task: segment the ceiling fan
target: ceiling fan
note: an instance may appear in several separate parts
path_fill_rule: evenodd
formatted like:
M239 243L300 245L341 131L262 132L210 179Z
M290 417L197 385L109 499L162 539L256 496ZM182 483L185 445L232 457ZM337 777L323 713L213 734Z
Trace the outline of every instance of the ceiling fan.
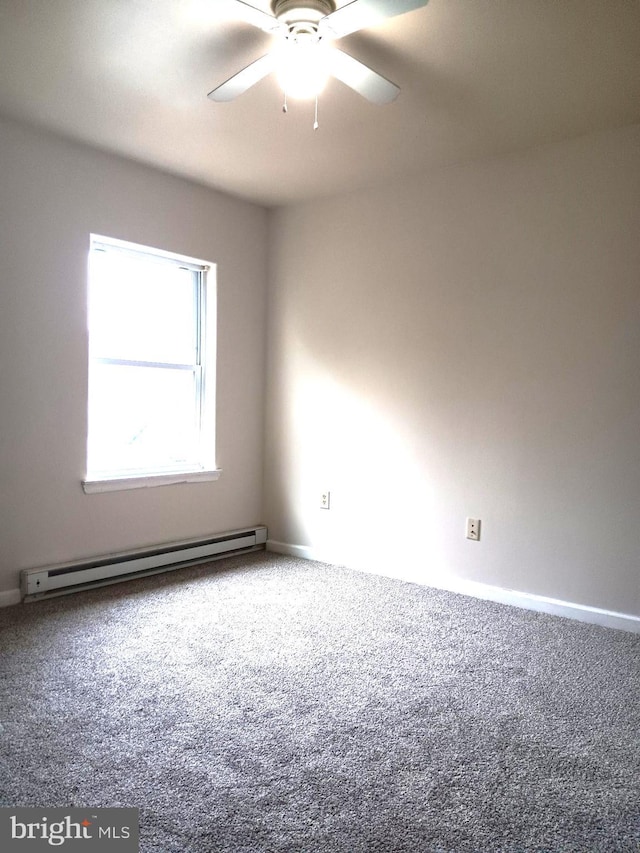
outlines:
M249 23L275 36L276 40L273 50L255 61L209 92L208 97L217 102L232 101L275 70L284 92L285 100L283 110L287 112L287 97L316 98L316 128L317 124L317 98L328 78L333 76L374 104L385 104L395 100L400 90L396 85L351 56L332 46L333 41L356 31L424 6L429 0L353 0L337 10L335 0L271 0L271 15L241 0L236 0L239 15Z

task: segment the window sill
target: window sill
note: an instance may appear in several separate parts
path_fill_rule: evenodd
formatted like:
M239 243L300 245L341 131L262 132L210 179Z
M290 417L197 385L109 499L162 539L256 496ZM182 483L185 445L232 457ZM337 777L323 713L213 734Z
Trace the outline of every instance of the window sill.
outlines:
M160 474L126 477L118 477L102 479L89 479L82 481L83 490L87 494L136 489L178 484L211 481L217 480L221 474L221 469L213 470Z

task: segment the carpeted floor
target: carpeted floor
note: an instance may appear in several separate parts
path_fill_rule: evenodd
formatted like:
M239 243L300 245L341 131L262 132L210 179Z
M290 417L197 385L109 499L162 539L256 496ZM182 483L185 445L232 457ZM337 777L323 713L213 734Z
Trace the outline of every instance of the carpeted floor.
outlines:
M250 853L284 851L311 853L467 853L640 851L640 636L483 602L398 581L261 552L107 588L0 611L0 806L139 806L142 853Z

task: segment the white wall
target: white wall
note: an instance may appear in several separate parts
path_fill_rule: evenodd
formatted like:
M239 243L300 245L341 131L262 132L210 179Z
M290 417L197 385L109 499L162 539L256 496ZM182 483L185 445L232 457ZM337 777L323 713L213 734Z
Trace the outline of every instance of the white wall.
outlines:
M17 588L19 569L203 535L254 524L262 520L262 491L267 212L260 208L139 165L6 122L0 122L0 592ZM219 481L85 496L80 484L85 472L87 355L86 314L86 265L90 231L213 261L218 264L218 464L224 471Z
M278 210L271 223L266 485L266 519L272 540L346 564L434 583L465 579L629 614L640 614L640 127L635 126L499 159L449 168L389 187ZM463 538L466 516L482 518L482 540L476 544ZM332 489L332 510L319 510L320 491Z

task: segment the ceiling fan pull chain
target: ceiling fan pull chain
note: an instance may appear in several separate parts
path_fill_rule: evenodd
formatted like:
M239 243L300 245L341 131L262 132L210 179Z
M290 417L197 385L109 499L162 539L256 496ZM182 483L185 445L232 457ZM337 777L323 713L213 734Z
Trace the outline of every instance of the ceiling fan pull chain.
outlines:
M314 130L317 130L319 126L318 119L318 96L316 93L315 102L315 115L314 126Z
M287 94L285 89L284 92L284 101L282 109L283 113L287 113L288 112L287 99Z

